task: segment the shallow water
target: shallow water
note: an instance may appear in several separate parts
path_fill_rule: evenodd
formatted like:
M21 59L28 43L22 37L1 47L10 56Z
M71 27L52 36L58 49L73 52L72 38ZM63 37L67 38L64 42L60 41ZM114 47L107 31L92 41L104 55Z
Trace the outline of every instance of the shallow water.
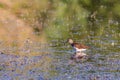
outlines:
M119 47L120 47L118 44L114 45L109 44L109 41L111 41L111 40L107 41L104 45L96 45L103 42L102 41L96 40L94 39L89 42L85 45L89 45L91 47L86 53L91 56L91 58L85 61L81 62L77 62L70 60L71 55L74 53L71 47L68 43L64 43L65 41L66 40L58 39L53 39L50 44L46 43L32 42L34 43L28 43L29 46L26 48L16 48L18 49L11 47L10 46L8 51L6 47L6 51L5 49L1 47L2 48L0 49L7 53L2 53L0 55L0 80L44 80L120 80L120 56ZM5 54L8 53L7 52L12 53L16 51L20 51L22 54L23 55L17 54ZM78 42L83 42L83 40L80 40L76 38L75 40ZM109 45L109 47L105 46L105 44ZM94 42L94 46L93 44Z
M78 62L75 61L70 59L70 58L74 53L73 49L72 48L66 41L67 38L53 38L47 39L51 41L49 42L44 42L34 41L30 39L29 42L23 43L26 41L20 42L24 45L19 47L20 46L13 45L15 46L6 46L6 42L1 42L0 50L2 51L0 54L0 80L120 80L120 51L119 38L113 37L109 37L108 35L110 34L107 34L103 36L93 36L87 35L86 38L78 38L77 35L82 32L77 31L80 29L72 29L78 32L74 34L74 31L72 35L77 37L74 38L74 40L77 42L82 43L89 46L91 48L86 51L86 52L90 57L89 59ZM90 34L93 34L91 31Z

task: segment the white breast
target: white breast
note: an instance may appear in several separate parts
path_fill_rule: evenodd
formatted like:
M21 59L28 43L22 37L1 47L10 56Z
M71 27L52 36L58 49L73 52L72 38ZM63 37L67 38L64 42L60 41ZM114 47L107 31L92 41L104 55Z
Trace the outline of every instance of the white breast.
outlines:
M75 51L77 52L86 51L86 49L81 49L74 47Z

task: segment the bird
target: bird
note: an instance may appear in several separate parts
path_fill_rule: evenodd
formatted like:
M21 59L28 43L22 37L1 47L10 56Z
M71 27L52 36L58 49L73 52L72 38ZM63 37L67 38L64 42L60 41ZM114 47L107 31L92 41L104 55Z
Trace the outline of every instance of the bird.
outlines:
M75 51L75 53L76 54L72 55L71 59L80 59L87 56L87 54L85 52L89 47L85 45L78 43L74 42L71 38L66 41L72 46Z

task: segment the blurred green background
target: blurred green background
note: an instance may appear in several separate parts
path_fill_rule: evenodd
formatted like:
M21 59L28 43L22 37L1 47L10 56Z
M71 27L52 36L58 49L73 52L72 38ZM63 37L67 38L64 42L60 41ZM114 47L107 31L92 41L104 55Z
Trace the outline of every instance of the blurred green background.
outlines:
M103 40L103 38L105 38L113 40L120 40L120 26L119 28L120 20L120 1L118 0L69 0L19 0L0 0L0 40L3 41L7 41L6 45L10 45L14 46L13 42L17 40L18 41L17 46L22 46L22 41L24 41L29 38L34 41L48 42L49 41L54 39L65 40L68 38L81 39L85 39L92 40L92 37L98 37L94 39ZM117 41L118 45L119 41Z

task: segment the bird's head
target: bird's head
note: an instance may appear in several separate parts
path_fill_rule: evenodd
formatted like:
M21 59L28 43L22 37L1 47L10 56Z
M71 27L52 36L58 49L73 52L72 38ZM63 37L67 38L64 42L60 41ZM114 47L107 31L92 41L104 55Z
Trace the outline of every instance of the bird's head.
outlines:
M69 38L67 41L68 43L73 44L73 40Z

